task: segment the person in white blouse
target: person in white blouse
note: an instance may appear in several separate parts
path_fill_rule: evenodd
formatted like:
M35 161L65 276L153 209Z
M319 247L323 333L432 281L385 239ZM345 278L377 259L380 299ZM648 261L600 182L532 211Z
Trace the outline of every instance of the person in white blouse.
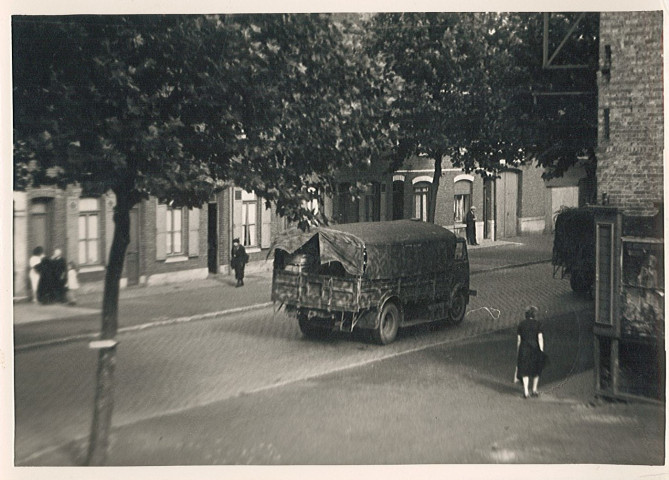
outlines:
M39 266L44 258L44 251L43 247L39 246L33 249L32 255L29 260L29 277L31 286L32 294L32 302L37 304L38 300L38 291L39 283L41 275L39 270Z

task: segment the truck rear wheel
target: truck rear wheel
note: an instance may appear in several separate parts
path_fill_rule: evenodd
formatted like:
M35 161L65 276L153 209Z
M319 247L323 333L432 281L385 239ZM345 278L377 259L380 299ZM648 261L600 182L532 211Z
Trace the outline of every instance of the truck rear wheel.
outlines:
M398 307L393 302L386 302L381 311L378 327L373 332L373 337L376 342L382 345L386 345L394 341L397 335L401 319Z
M454 295L448 313L448 322L453 325L459 325L463 320L465 315L466 309L466 301L464 293L462 290L458 290Z
M327 328L316 325L308 319L306 315L298 315L298 321L299 327L302 333L306 338L315 339L322 339L327 337L331 333Z

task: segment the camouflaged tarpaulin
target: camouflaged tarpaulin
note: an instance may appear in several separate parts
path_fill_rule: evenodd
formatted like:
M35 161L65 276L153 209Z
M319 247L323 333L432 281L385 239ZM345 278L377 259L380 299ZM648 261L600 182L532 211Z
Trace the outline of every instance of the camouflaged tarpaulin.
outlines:
M369 222L337 225L313 228L306 232L297 229L293 229L278 236L271 247L269 254L278 248L292 255L317 235L319 252L319 262L323 264L334 261L340 262L348 274L358 276L363 275L369 279L394 278L441 271L453 257L456 240L456 235L444 228L430 223L410 220L400 220L387 222Z
M319 251L318 251L320 265L335 261L340 262L348 274L358 276L363 274L364 266L364 243L353 235L344 232L323 227L317 227L305 232L298 229L292 229L278 236L270 248L270 254L277 249L283 250L289 254L293 254L315 237L317 237Z

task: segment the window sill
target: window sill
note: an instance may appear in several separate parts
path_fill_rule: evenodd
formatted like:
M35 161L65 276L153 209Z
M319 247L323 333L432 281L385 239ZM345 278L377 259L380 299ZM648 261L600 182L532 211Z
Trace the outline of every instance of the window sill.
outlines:
M256 253L261 252L261 248L257 247L248 247L247 249L246 247L246 252L249 253Z
M166 265L168 263L176 263L188 261L188 256L172 256L166 258L165 261Z
M94 265L90 266L85 266L79 267L78 272L79 273L86 273L103 271L105 270L105 266L101 265Z

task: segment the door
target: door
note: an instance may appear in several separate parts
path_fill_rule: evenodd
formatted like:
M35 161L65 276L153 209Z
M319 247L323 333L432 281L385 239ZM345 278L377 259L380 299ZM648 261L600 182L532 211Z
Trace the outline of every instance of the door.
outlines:
M43 247L44 252L47 256L51 255L53 247L52 242L52 223L51 219L52 211L52 199L48 198L38 198L32 200L30 207L29 238L29 247L28 251L31 255L33 249L38 246Z
M139 242L138 227L139 213L138 206L134 206L129 213L130 214L129 243L126 252L125 269L128 286L137 285L139 282Z
M494 217L493 213L494 211L493 192L494 182L485 178L483 186L483 206L484 238L493 238L494 224Z
M208 203L208 231L207 235L208 243L208 251L207 255L208 263L208 269L209 273L214 274L218 273L218 231L217 224L218 226L217 203Z
M512 237L517 235L518 181L517 173L512 172L502 172L497 182L498 206L498 213L497 220L499 225L497 231L500 237Z
M393 210L392 219L395 220L404 219L404 181L393 181L393 190L392 194Z

